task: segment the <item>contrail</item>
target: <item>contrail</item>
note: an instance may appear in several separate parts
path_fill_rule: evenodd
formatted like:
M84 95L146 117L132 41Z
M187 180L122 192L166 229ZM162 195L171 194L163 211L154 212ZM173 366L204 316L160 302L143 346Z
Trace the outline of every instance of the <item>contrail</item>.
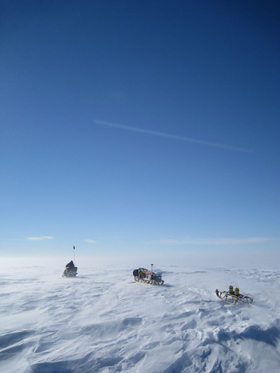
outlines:
M143 133L156 136L161 137L183 141L194 143L207 146L221 148L228 150L231 150L240 152L253 153L253 150L238 147L232 146L216 143L200 140L195 139L191 138L168 134L154 131L148 130L127 126L122 125L109 122L97 120L93 121L97 124L103 125L126 130L131 131Z

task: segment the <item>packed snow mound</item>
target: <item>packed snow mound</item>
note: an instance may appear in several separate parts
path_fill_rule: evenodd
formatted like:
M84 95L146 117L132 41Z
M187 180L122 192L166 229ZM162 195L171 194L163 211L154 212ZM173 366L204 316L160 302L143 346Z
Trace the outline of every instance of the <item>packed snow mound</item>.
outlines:
M163 273L165 282L162 286L149 286L135 282L131 274L136 265L97 265L96 259L92 265L79 263L79 275L75 278L61 278L61 267L36 266L2 267L0 277L1 290L0 357L0 371L7 373L32 373L55 372L65 373L110 372L187 373L209 372L213 373L226 372L278 373L280 365L280 319L279 288L280 275L279 268L249 268L239 269L206 264L196 268L190 264L182 265L157 264L157 269ZM229 284L240 287L240 291L250 295L255 299L252 304L229 305L218 299L215 293L216 288L227 288Z

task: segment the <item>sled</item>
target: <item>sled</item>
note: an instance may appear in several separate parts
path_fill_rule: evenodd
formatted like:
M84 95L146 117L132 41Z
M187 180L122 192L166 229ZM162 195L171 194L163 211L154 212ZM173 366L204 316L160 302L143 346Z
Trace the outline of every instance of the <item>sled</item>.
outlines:
M216 294L218 298L222 300L228 304L234 305L238 303L238 302L245 303L249 303L249 304L253 302L253 298L239 293L239 289L237 287L234 292L233 289L233 287L231 285L229 291L218 291L220 290L216 289Z
M136 269L133 271L133 275L136 282L140 282L152 285L163 285L164 281L163 281L160 273L156 273L152 271L150 271L144 268L138 268L140 269Z

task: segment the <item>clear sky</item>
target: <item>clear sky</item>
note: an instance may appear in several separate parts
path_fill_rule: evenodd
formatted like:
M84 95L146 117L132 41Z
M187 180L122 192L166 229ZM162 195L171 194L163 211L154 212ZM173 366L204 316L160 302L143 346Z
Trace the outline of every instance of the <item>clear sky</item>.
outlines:
M66 254L75 245L80 254L112 254L140 252L174 252L224 250L278 250L280 241L280 156L279 150L280 128L280 7L278 1L269 1L111 0L79 1L75 0L1 0L0 5L1 20L0 52L1 148L0 152L1 170L1 213L0 242L2 255L41 254Z

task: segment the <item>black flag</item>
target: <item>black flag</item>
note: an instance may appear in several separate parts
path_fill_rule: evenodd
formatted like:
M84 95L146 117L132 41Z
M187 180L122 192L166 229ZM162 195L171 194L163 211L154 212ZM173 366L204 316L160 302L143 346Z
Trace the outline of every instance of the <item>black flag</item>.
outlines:
M75 250L75 246L73 246L74 251Z

